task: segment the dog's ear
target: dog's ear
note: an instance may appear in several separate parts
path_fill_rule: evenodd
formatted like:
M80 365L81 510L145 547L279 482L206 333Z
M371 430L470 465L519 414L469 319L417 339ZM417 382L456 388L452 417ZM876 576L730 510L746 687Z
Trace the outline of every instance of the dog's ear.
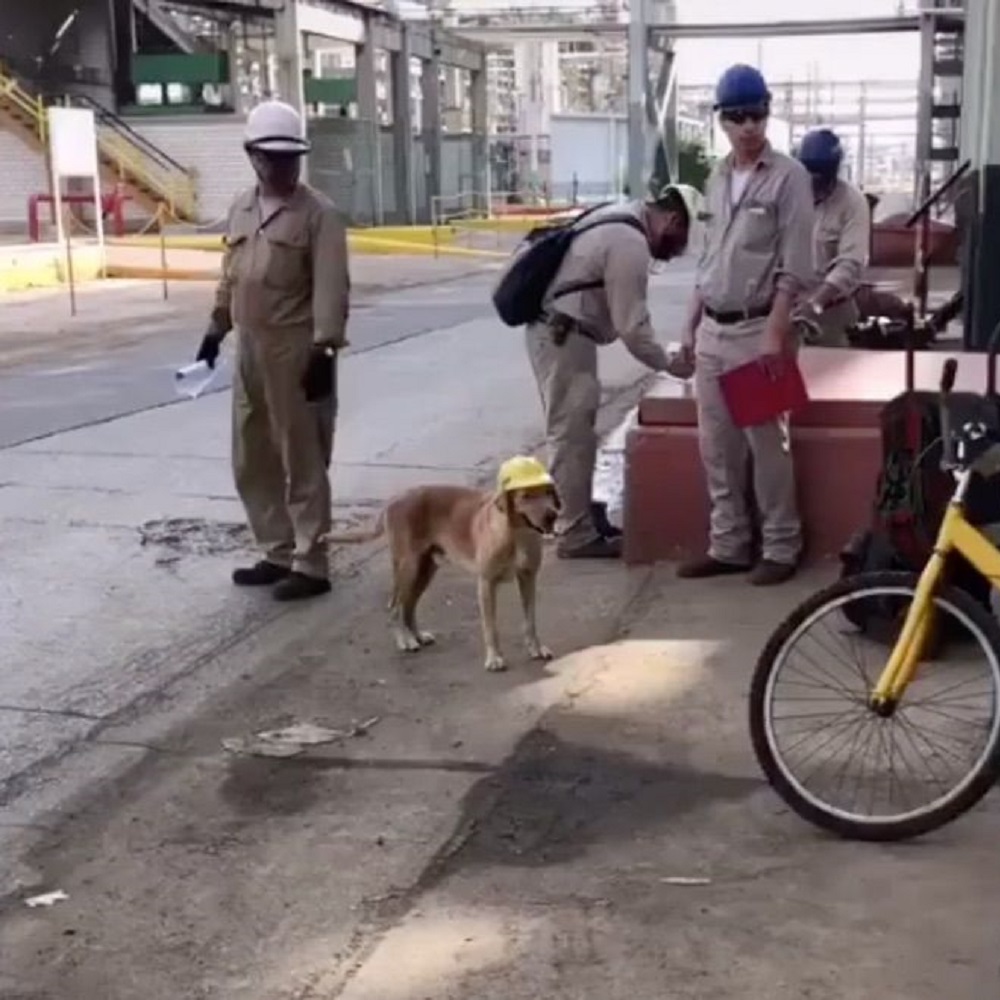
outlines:
M496 509L504 513L509 513L509 498L506 492L499 489L494 495L492 502Z
M513 492L507 491L499 494L497 500L497 506L504 514L509 521L513 523L516 513Z

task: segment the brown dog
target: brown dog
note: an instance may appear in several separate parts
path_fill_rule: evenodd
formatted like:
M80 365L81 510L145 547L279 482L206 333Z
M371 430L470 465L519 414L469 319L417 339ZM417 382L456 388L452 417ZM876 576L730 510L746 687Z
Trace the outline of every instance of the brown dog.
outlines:
M366 532L326 536L328 541L352 543L369 541L387 535L393 566L393 595L389 607L398 649L414 652L436 641L433 635L416 627L416 606L431 581L440 562L448 560L464 567L477 576L479 609L486 653L485 668L492 672L507 668L499 648L496 618L496 595L499 584L516 578L521 600L528 652L533 659L548 660L554 655L539 641L536 624L536 582L543 555L542 537L554 529L560 505L554 483L542 464L529 456L518 456L505 462L499 471L497 491L491 492L449 485L426 485L409 490L387 503L373 528Z

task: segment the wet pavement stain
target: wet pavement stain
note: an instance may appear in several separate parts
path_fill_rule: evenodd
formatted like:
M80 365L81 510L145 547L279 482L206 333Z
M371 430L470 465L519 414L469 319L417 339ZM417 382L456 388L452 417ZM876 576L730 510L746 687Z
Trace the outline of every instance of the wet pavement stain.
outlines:
M466 797L462 817L450 842L427 873L428 881L437 881L464 867L506 865L529 867L563 863L584 854L590 844L632 838L638 830L668 829L680 816L724 800L737 800L748 797L760 788L759 780L694 771L677 764L661 765L606 748L574 744L541 727L526 735L499 771L476 784Z

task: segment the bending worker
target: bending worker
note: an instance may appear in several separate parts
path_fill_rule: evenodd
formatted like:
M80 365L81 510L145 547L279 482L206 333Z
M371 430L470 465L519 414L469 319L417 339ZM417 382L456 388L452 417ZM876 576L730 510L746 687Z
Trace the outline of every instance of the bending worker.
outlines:
M699 216L700 193L686 185L668 185L657 199L603 207L588 215L586 225L615 215L631 217L633 223L603 224L588 230L583 228L570 245L544 300L545 318L526 327L527 350L544 406L549 467L562 499L562 512L557 555L563 558L618 558L623 548L620 533L608 524L603 507L592 502L592 485L597 452L596 419L600 401L597 348L620 337L632 356L655 371L673 371L675 364L655 337L648 308L648 281L651 259L667 260L685 251L691 225Z
M795 350L792 315L797 298L812 284L813 199L809 175L799 162L772 149L766 136L771 96L760 72L739 64L724 72L717 86L715 107L732 149L714 168L706 186L707 231L684 335L685 355L694 361L699 440L711 504L710 541L707 556L679 567L679 576L693 578L748 572L753 564L751 521L747 503L748 456L753 455L753 488L761 518L763 557L753 568L751 582L756 585L778 584L794 574L802 546L792 459L788 447L786 422L781 420L742 429L734 425L719 387L719 375L758 358L775 373Z
M258 183L238 196L230 208L222 273L210 324L196 357L214 366L223 338L235 324L238 334L232 401L232 459L236 487L263 558L252 566L235 570L232 581L240 586L271 586L278 600L296 600L330 591L328 556L322 538L330 528L331 494L328 476L336 406L336 353L347 344L345 332L349 308L349 277L345 223L329 199L300 181L302 157L310 151L301 116L290 105L270 100L255 107L247 119L244 144Z
M843 154L839 137L828 128L810 131L803 139L796 155L811 176L815 212L813 244L817 277L798 308L819 333L808 342L827 347L849 347L847 328L859 321L860 315L856 298L869 257L871 223L869 206L862 192L839 175Z

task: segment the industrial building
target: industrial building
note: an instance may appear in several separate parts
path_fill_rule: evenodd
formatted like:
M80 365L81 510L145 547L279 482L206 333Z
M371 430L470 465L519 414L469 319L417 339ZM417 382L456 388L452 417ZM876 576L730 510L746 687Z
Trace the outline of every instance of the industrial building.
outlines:
M53 0L37 5L5 4L0 12L0 157L6 166L0 177L0 219L8 226L24 222L29 195L49 190L42 107L51 101L92 108L97 118L104 184L127 189L130 215L149 218L160 200L169 203L177 217L204 225L220 219L235 189L252 178L241 145L242 120L248 108L264 95L278 96L305 108L314 147L309 181L330 194L357 224L429 221L435 197L484 190L487 152L486 48L424 21L403 19L382 4L347 0L286 3L274 0Z

